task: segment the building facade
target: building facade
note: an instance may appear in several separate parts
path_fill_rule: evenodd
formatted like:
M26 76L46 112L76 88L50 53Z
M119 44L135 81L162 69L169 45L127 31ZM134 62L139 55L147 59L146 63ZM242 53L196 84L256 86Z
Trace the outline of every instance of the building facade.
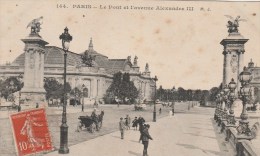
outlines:
M134 83L136 87L141 93L144 100L148 101L152 101L154 97L155 87L155 83L150 74L149 66L147 63L144 72L140 72L140 68L138 65L138 59L136 55L132 63L130 55L125 59L110 59L106 56L101 54L94 50L92 39L91 38L88 49L82 53L77 53L70 51L67 52L67 82L70 83L72 89L76 87L82 89L83 83L85 93L84 102L90 102L96 100L102 100L108 88L111 84L113 80L113 74L119 72L125 73L126 72L130 74L130 78ZM44 46L44 52L41 59L44 59L44 67L42 67L44 78L54 78L61 83L63 83L64 63L64 52L61 48L53 46ZM35 62L35 58L26 57L27 53L26 51L20 55L11 63L3 65L0 65L0 78L3 79L13 76L18 76L20 75L25 76L24 73L28 68L34 68L36 72L38 67L33 64L31 66L25 63L28 58L30 63L30 61ZM92 59L92 65L88 66L83 62L82 57L85 56Z

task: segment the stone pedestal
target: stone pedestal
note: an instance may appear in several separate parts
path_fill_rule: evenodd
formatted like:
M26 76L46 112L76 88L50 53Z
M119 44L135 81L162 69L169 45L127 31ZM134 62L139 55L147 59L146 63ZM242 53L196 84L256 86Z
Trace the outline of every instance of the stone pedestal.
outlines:
M44 88L44 61L45 45L48 44L47 42L42 39L40 35L36 34L30 34L29 36L22 40L25 44L25 49L24 47L25 55L24 79L24 86L21 91L21 98L24 102L24 106L33 107L35 107L36 103L42 103L46 101L45 96L46 92Z
M224 50L223 53L224 57L223 72L223 80L222 84L223 86L228 85L232 78L233 78L236 83L238 84L237 87L236 91L241 87L240 83L238 80L238 76L243 70L244 64L243 59L245 50L244 49L244 45L248 40L249 39L245 39L241 34L236 32L231 32L233 33L229 33L228 37L220 42L220 44L224 46Z

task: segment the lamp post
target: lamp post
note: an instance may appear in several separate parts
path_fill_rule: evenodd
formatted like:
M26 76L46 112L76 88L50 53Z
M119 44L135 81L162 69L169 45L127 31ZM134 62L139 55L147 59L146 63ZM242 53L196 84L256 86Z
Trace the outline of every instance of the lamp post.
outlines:
M61 154L65 154L69 153L68 142L68 129L66 113L67 98L66 91L66 68L67 54L69 47L71 39L72 41L72 36L68 33L68 29L67 26L64 30L64 33L61 34L59 38L62 40L62 45L64 52L64 93L63 106L62 119L62 123L60 127L60 146L59 153Z
M243 70L239 75L239 79L241 83L240 93L240 97L239 97L242 101L243 105L243 109L241 114L240 116L241 120L239 121L239 125L237 129L238 130L238 134L244 134L248 136L252 135L251 134L251 131L248 124L249 124L247 111L246 110L246 105L250 100L251 93L251 89L249 84L252 79L251 73L250 72L245 66Z
M224 111L222 112L221 123L221 132L220 130L221 134L224 130L225 128L225 122L227 121L228 117L228 109L227 111L228 107L228 97L229 89L227 85L225 85L223 89L224 94L223 95L223 101L222 110L224 107Z
M229 89L227 85L225 85L223 89L224 93L223 97L224 105L224 106L223 121L227 120L228 113L228 109L227 111L228 107L228 102L229 98L228 100Z
M155 90L154 101L154 105L153 118L153 122L156 122L156 92L157 88L156 85L156 81L158 81L158 79L156 75L153 79L155 82Z
M214 116L214 120L217 120L218 108L218 98L219 94L216 95L216 101L215 99L216 105Z
M223 104L223 100L224 92L222 89L220 92L220 104L219 115L218 126L222 125L221 124L222 117L224 112Z
M84 93L85 85L83 83L82 88L82 112L84 112Z
M20 87L19 93L18 106L18 112L22 111L21 110L21 101L20 103L21 95L21 89ZM22 76L21 73L18 77L18 79L21 83Z
M230 102L229 109L229 114L227 122L229 125L235 125L236 121L235 120L234 111L233 104L236 98L235 94L235 90L237 85L236 86L236 81L235 83L233 78L232 77L231 81L228 86L230 90L229 96L228 97Z

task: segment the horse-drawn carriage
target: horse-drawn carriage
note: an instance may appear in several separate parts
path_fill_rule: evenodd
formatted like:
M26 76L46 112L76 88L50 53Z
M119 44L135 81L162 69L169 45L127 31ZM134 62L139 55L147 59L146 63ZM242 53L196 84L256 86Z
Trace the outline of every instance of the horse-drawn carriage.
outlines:
M101 111L101 114L97 115L96 117L90 116L86 115L88 116L79 116L78 119L80 120L78 125L77 130L79 132L83 129L81 128L86 128L89 132L94 133L95 131L99 131L101 129L102 125L102 124L104 113L105 112Z

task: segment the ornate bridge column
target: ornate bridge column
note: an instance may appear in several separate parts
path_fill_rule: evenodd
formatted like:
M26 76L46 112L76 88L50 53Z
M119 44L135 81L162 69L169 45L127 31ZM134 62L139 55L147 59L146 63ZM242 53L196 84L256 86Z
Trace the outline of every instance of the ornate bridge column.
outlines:
M240 34L238 29L240 20L241 21L246 21L237 16L236 18L226 15L230 20L229 19L227 26L229 35L219 43L224 46L223 55L224 55L223 72L223 77L222 86L228 85L232 78L237 85L236 90L233 92L237 93L239 90L241 85L239 80L238 79L239 74L243 71L244 64L243 60L243 56L245 51L245 43L250 39L246 39ZM242 105L240 100L235 100L234 103L234 113L237 118L240 114L242 110Z
M21 40L25 43L25 47L24 49L25 53L25 57L24 78L24 86L21 91L21 99L24 100L24 104L30 107L35 107L36 103L40 103L44 101L45 101L45 96L46 92L44 88L44 59L45 47L48 43L42 39L42 38L38 33L40 28L39 25L34 25L40 23L31 23L31 32L29 36Z

